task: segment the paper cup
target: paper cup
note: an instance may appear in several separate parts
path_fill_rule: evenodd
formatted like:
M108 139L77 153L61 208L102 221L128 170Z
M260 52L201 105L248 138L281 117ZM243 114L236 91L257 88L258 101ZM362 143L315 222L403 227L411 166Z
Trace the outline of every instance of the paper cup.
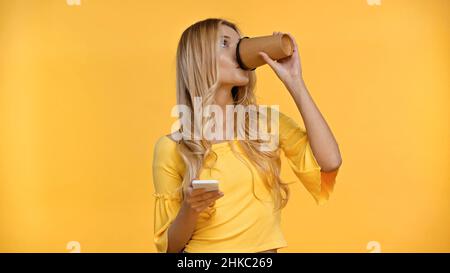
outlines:
M256 37L252 38L246 37L241 38L236 49L236 56L239 64L242 69L247 70L253 70L257 67L266 64L265 60L259 55L260 50L264 52L274 60L279 60L287 57L293 55L294 46L293 42L289 35L280 33L280 34L265 36Z

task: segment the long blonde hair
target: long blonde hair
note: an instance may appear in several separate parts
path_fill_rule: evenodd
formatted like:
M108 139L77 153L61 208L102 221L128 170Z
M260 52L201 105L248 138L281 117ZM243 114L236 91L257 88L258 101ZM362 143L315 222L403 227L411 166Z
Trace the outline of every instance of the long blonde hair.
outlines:
M232 28L240 35L242 34L236 25L224 19L218 18L208 18L189 26L182 34L178 44L176 59L176 88L178 105L186 105L194 114L194 107L193 103L194 97L201 97L203 107L215 103L214 96L218 77L217 46L219 39L219 25L223 24ZM260 151L260 140L249 140L245 139L237 142L245 155L257 170L266 187L271 191L276 210L282 209L287 203L290 193L288 184L283 182L280 177L280 169L281 165L279 149L271 151ZM183 190L188 187L193 179L198 179L201 170L207 162L210 156L217 160L217 155L212 151L210 141L203 139L198 140L182 138L178 143L177 149L183 160L186 167L182 185ZM249 81L247 85L233 87L232 92L234 104L247 106L252 105L257 106L254 91L256 84L256 75L254 71L249 71ZM233 152L248 166L246 162L233 147ZM254 177L253 180L253 194L260 201L254 190ZM244 130L248 133L248 125L246 121Z

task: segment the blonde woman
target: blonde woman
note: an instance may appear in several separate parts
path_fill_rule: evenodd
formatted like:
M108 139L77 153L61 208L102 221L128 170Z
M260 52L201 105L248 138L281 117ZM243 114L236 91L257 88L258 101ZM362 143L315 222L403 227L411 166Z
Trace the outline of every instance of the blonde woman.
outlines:
M211 139L177 138L175 134L165 135L158 139L154 148L153 169L155 205L154 216L154 241L158 252L274 252L287 245L281 229L281 210L289 200L289 186L280 179L280 151L284 152L292 169L299 180L312 195L318 203L324 202L332 191L337 173L342 161L337 143L329 127L308 92L303 81L297 45L294 40L295 47L293 55L277 62L262 52L261 56L277 75L291 95L304 121L305 130L292 119L279 111L277 125L279 139L275 150L261 150L261 140L249 139ZM182 33L177 50L177 105L183 105L194 113L193 98L201 98L203 106L215 104L224 109L228 106L249 106L256 105L254 90L256 82L255 72L240 69L235 56L236 45L242 36L236 25L224 19L209 18L193 24ZM193 179L214 179L219 181L221 190L209 192L192 188ZM245 133L249 132L249 122L245 122L244 127ZM228 124L223 119L223 129ZM215 124L216 129L222 124Z

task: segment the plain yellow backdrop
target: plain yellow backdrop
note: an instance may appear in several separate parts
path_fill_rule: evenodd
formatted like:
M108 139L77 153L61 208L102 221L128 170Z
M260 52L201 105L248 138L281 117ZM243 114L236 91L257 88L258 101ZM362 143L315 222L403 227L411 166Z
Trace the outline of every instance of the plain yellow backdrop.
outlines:
M210 17L220 17L236 22L246 36L270 35L274 30L294 34L299 46L305 81L314 100L331 127L340 146L343 162L331 201L318 207L300 183L293 183L291 200L283 212L283 227L289 246L280 252L366 252L377 250L384 252L450 251L449 91L449 0L382 0L380 5L369 5L367 0L319 1L158 1L80 0L80 6L73 0L0 0L0 252L69 252L67 242L78 241L82 252L153 252L153 190L151 169L153 146L157 138L168 133L173 122L169 112L175 103L175 55L177 42L183 30L195 22ZM266 64L256 70L258 80L256 93L260 104L279 104L280 109L303 125L302 119L286 89ZM295 177L283 159L283 177L291 182Z

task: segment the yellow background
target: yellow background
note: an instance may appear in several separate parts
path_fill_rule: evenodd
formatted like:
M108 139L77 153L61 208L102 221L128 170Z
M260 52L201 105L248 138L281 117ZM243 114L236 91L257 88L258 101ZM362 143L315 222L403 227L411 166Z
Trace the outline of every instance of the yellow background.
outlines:
M151 169L153 146L158 137L169 132L174 119L170 117L170 109L175 103L175 55L177 42L183 30L196 21L210 17L221 17L236 22L247 36L269 35L274 31L291 32L299 44L305 80L313 98L334 132L341 149L343 161L332 200L324 206L317 206L300 183L293 184L291 200L283 212L283 226L289 246L280 252L369 252L367 244L373 240L382 252L450 251L449 90L449 0L382 0L380 6L369 6L367 0L319 1L151 1L81 0L80 5L68 5L66 0L0 0L0 252L70 252L66 247L69 241L79 241L82 252L153 252L153 190ZM268 65L257 69L257 95L261 104L280 104L280 109L304 125L293 100ZM287 180L296 179L284 160L283 177Z

